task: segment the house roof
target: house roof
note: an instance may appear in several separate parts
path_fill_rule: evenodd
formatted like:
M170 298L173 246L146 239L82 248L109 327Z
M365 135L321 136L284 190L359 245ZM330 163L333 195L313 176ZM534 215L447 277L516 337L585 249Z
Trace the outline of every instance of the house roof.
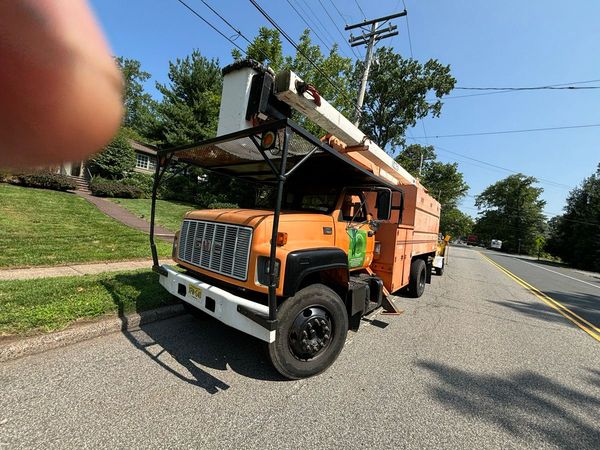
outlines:
M129 139L130 144L134 150L134 151L154 156L156 156L158 148L152 145L143 143L132 139Z

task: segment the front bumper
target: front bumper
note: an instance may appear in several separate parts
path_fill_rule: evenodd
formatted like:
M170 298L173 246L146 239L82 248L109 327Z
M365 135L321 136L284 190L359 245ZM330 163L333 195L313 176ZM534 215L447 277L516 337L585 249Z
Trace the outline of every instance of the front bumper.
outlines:
M209 315L230 326L264 341L270 343L275 341L276 331L267 329L240 312L238 305L257 314L268 317L269 311L268 307L230 293L224 290L177 271L167 265L161 265L160 284L173 295L179 298ZM190 285L197 295L192 295L190 291Z

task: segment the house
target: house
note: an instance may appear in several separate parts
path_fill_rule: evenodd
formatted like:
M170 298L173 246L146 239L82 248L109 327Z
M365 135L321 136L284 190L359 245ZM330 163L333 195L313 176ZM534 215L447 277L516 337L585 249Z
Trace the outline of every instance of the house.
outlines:
M153 174L156 168L156 161L157 147L134 140L129 139L130 144L135 152L136 160L134 171L147 174ZM85 161L63 162L60 166L52 168L56 172L74 178L79 187L86 189L91 176L85 165Z

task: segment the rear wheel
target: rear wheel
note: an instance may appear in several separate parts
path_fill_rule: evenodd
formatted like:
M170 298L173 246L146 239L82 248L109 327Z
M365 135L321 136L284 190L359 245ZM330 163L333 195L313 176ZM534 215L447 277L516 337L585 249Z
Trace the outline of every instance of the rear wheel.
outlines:
M411 297L417 298L421 297L425 289L426 279L426 266L425 262L421 259L416 259L411 265L410 275L409 282L408 291Z
M295 296L288 299L282 304L278 311L278 322L277 337L275 342L269 344L268 351L271 362L278 372L289 379L297 379L309 377L320 373L327 369L336 359L344 346L348 328L348 319L345 306L339 296L331 289L321 284L313 284L299 291Z

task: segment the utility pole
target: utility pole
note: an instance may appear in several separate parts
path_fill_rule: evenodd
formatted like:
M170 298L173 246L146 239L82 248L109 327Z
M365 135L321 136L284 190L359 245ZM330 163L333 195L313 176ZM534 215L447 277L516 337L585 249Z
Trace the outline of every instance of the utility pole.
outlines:
M402 12L370 20L366 20L360 23L345 26L346 31L361 27L362 33L356 37L351 34L349 41L351 47L366 45L367 49L364 63L365 65L361 80L361 84L356 103L356 114L355 125L358 126L360 121L361 112L364 100L365 92L375 43L383 39L398 35L397 26L390 23L388 27L382 28L385 23L392 19L408 15L405 9Z

